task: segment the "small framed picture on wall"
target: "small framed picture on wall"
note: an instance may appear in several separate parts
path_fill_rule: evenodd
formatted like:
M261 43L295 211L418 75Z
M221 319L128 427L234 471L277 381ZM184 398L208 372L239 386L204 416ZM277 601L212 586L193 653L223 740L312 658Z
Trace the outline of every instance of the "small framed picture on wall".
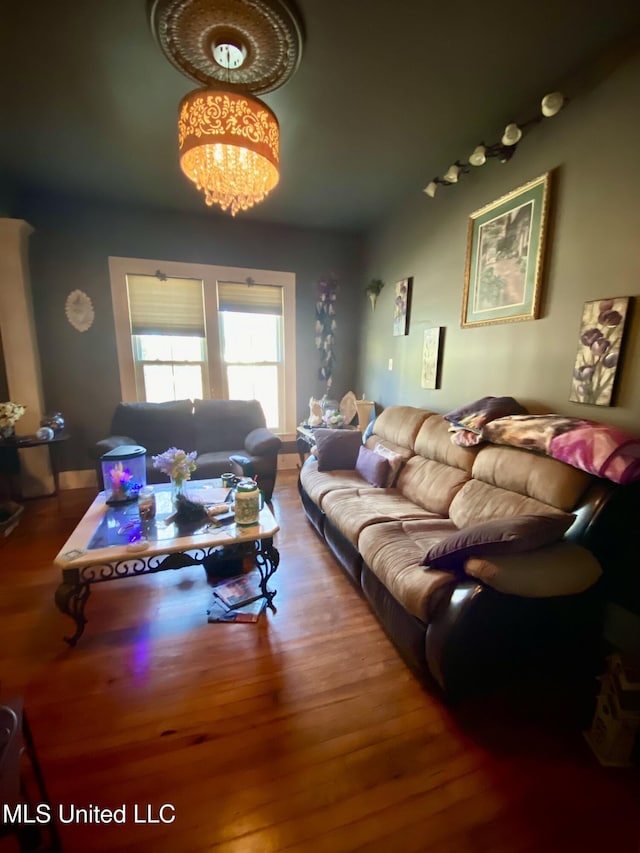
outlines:
M393 336L399 336L408 335L409 331L410 301L411 303L412 278L406 278L397 282L395 286L394 314L393 323Z
M626 322L630 311L631 297L614 297L584 302L579 331L576 357L573 370L570 397L570 401L594 405L609 406L613 403L617 375L620 365L623 340Z
M438 388L439 380L439 355L442 327L432 327L424 330L421 378L421 387L424 389L434 389Z

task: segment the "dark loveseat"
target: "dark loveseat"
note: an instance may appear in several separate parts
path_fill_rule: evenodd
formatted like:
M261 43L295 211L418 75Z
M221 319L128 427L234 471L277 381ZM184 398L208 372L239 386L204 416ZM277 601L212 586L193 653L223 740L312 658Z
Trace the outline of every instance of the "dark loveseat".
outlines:
M111 424L110 435L97 443L89 453L96 462L101 484L100 457L116 447L129 444L144 446L147 451L147 481L151 483L166 482L166 476L153 467L152 456L159 454L171 447L177 447L188 452L197 451L197 468L192 479L205 479L218 477L229 470L239 475L256 476L267 501L271 499L276 479L277 457L282 441L267 429L264 414L258 400L182 400L159 403L120 403L116 408Z

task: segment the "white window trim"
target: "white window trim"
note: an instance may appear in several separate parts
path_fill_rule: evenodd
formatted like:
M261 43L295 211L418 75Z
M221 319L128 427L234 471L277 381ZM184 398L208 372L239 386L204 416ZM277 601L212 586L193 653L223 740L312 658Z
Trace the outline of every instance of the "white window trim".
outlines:
M282 433L295 433L297 421L296 382L295 273L279 271L195 264L172 261L109 257L108 261L114 314L116 343L121 387L121 400L134 403L137 399L134 359L126 282L126 276L131 274L154 275L159 270L171 277L182 278L189 277L202 280L205 291L216 292L217 281L243 281L250 279L260 284L266 283L282 287L284 319L284 401L285 423ZM216 316L209 316L209 310L205 317L209 346L219 351L219 328ZM222 395L221 377L210 377L212 398L220 399ZM213 300L207 300L205 304L212 304Z

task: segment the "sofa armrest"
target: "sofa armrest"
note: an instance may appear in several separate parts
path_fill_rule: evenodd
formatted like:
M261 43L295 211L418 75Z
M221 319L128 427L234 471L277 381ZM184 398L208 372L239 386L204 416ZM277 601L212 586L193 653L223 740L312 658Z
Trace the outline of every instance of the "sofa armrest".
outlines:
M249 432L244 441L244 448L249 454L258 456L265 455L276 455L280 449L282 445L281 439L264 427L258 427Z
M89 450L90 457L95 460L99 460L106 453L118 447L129 445L138 445L138 442L129 436L114 435L99 441Z

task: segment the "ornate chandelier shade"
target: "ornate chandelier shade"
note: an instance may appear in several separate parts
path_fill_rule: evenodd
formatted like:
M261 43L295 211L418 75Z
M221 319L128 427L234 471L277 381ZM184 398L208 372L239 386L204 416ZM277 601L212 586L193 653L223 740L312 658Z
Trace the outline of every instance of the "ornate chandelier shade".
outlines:
M166 57L186 75L204 87L188 93L180 102L178 128L180 165L183 172L204 194L207 205L218 205L233 215L264 200L279 182L279 123L272 110L254 95L270 92L285 83L298 67L302 50L302 25L295 8L286 0L150 0L151 27Z
M180 165L183 172L204 193L207 206L218 204L224 211L229 210L233 216L240 210L246 210L263 200L279 181L279 126L275 114L260 100L237 93L208 89L190 92L181 102L178 126L179 135Z

